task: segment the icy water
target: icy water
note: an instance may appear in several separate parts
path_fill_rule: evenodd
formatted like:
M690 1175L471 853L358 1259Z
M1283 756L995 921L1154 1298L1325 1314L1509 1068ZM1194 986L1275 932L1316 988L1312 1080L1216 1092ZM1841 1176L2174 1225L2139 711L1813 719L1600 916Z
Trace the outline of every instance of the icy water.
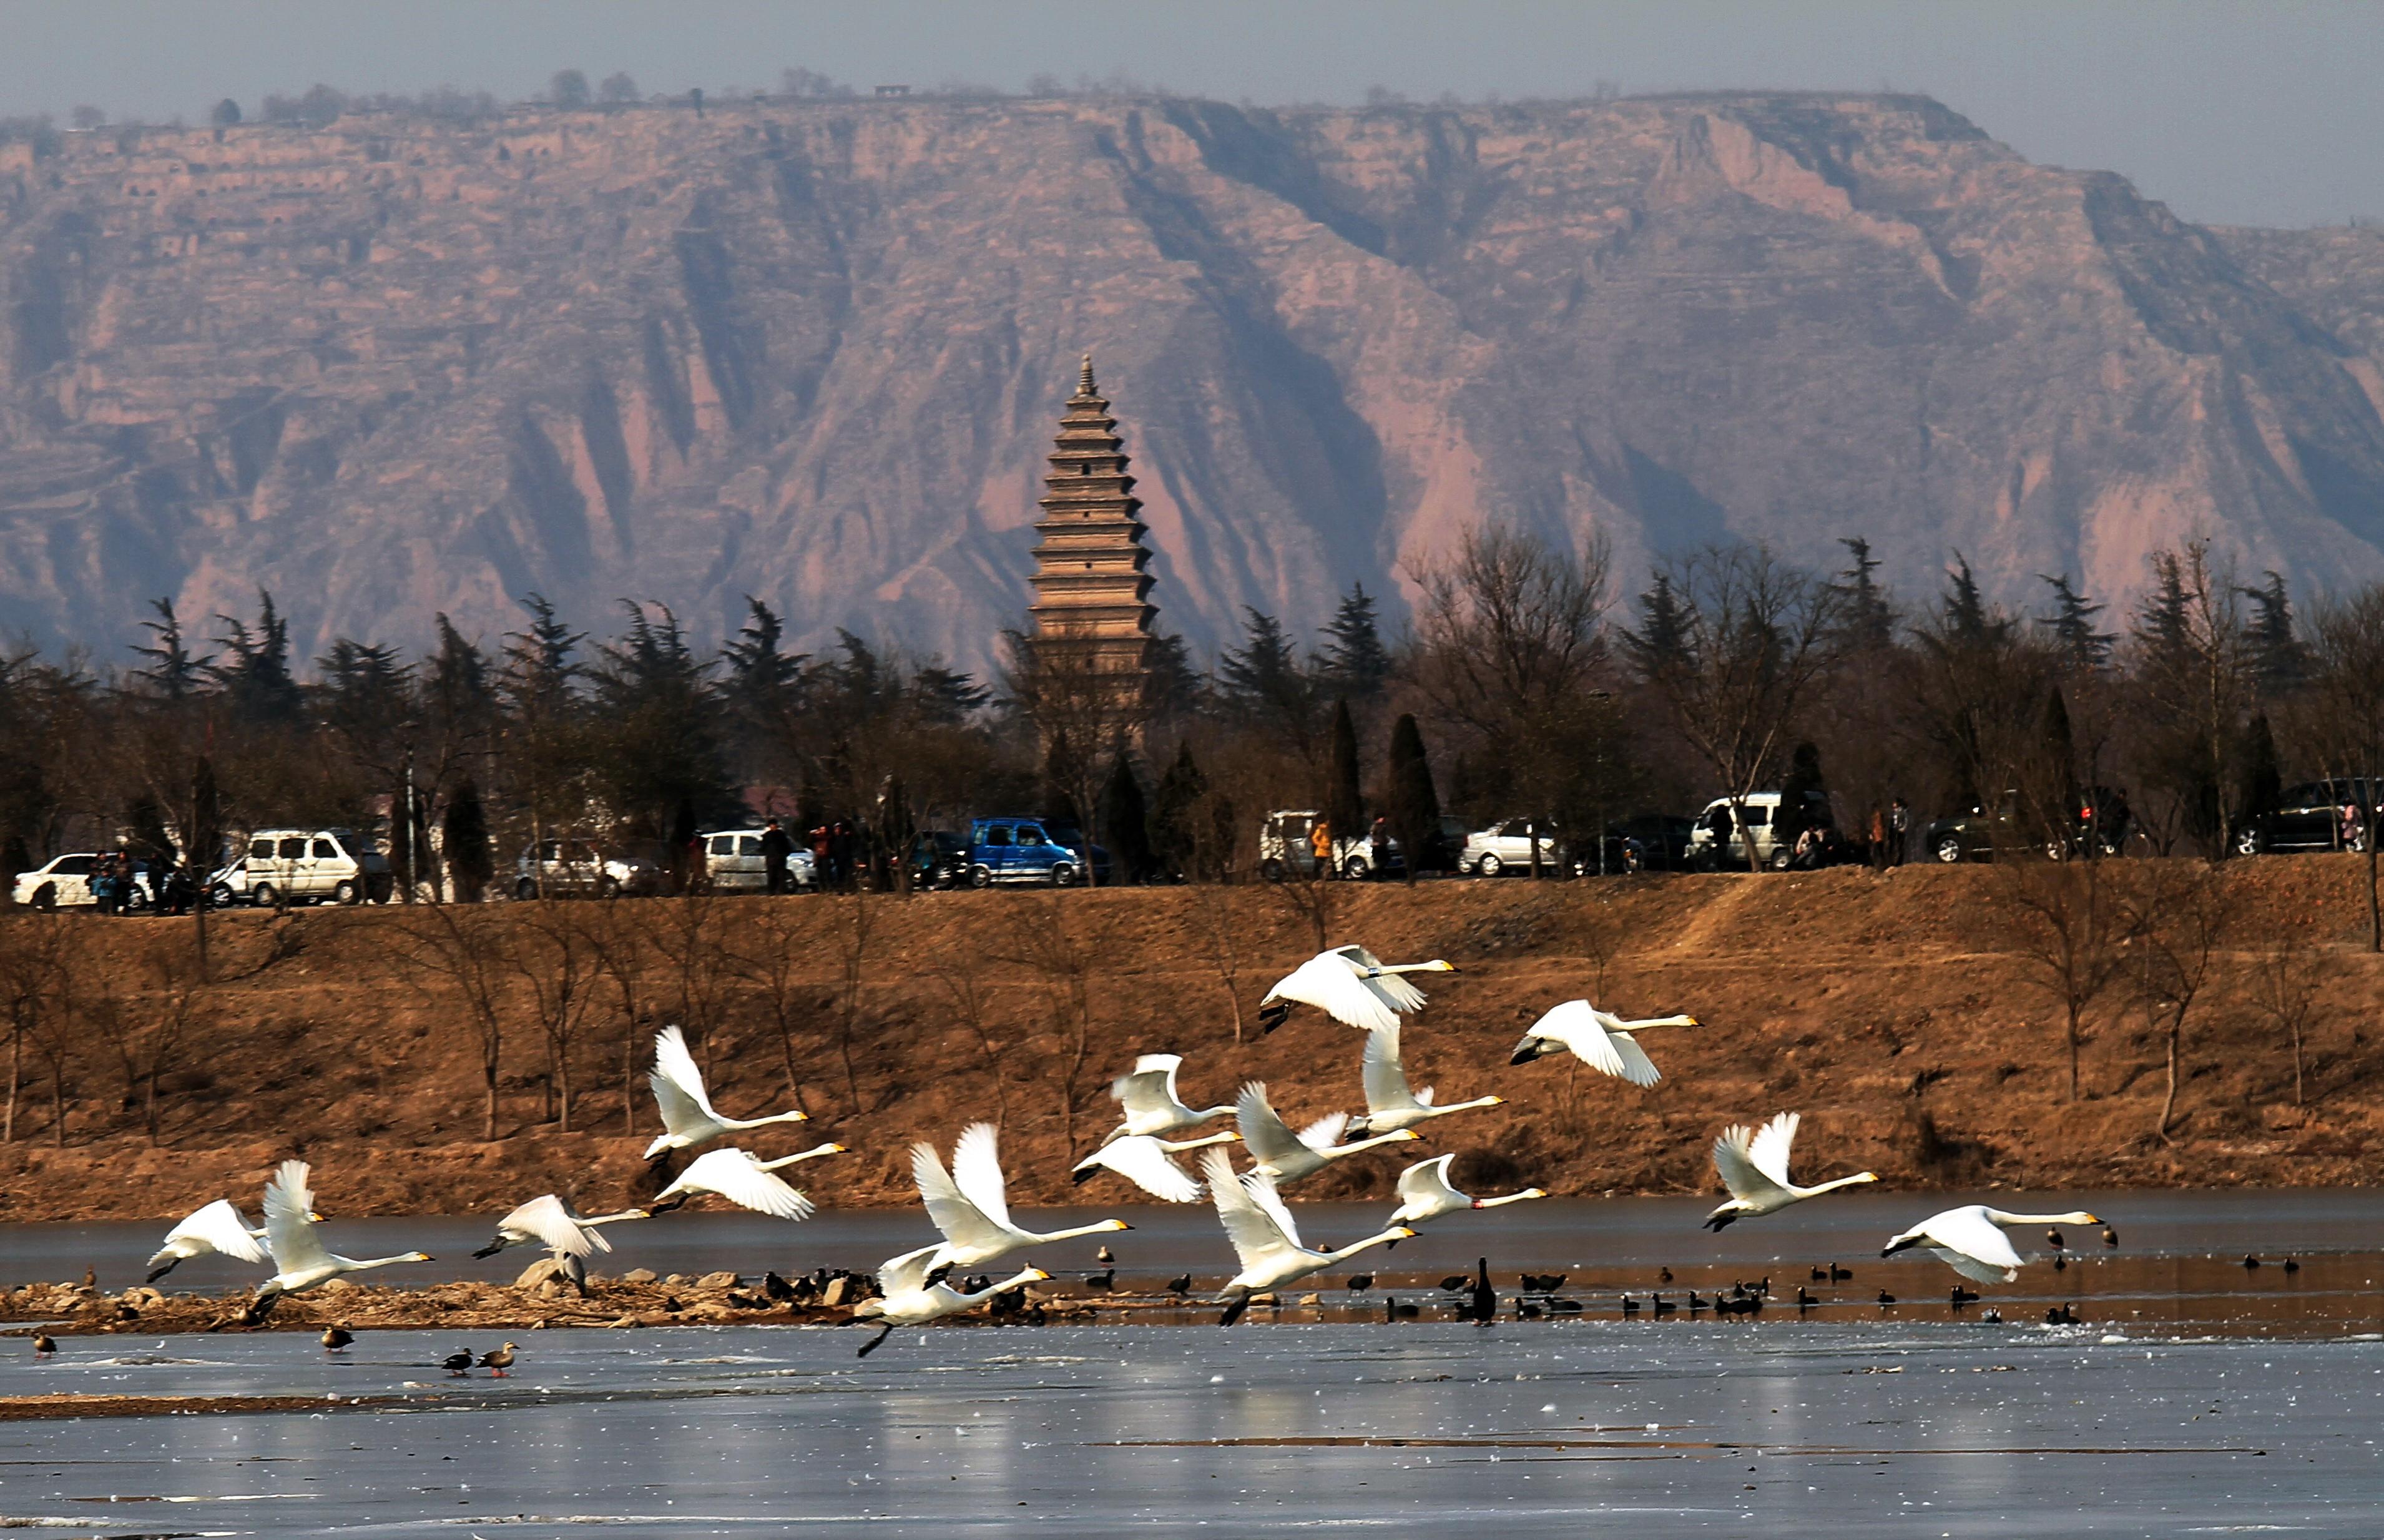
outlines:
M1390 1529L1433 1538L1491 1521L1502 1536L1745 1534L1756 1526L1896 1536L2384 1534L2384 1194L2299 1193L1994 1195L2014 1210L2091 1209L2119 1226L2120 1248L2072 1230L2069 1266L2053 1269L2041 1233L2018 1237L2040 1260L1979 1306L1951 1306L1952 1273L1931 1261L1877 1257L1883 1236L1955 1198L1867 1193L1709 1236L1695 1228L1704 1204L1671 1200L1548 1203L1447 1220L1355 1294L1335 1269L1319 1306L1260 1310L1231 1332L1187 1310L1153 1323L905 1330L861 1361L862 1328L724 1327L524 1333L513 1377L447 1378L436 1360L490 1334L371 1333L337 1356L303 1335L67 1338L52 1361L0 1338L0 1411L43 1395L285 1399L251 1409L0 1422L0 1529L106 1536L325 1535L1228 1534ZM613 1266L674 1271L867 1264L919 1238L916 1216L827 1213L801 1227L694 1214L619 1229ZM157 1227L0 1228L0 1280L137 1267ZM1564 1271L1578 1314L1477 1328L1451 1320L1434 1276L1481 1254L1509 1298L1516 1270ZM1120 1211L1138 1228L1111 1238L1126 1278L1192 1268L1208 1286L1226 1262L1212 1216L1192 1209ZM487 1221L332 1222L349 1250L421 1244L460 1258ZM1691 1313L1686 1294L1769 1274L1774 1301L1755 1320ZM1373 1206L1303 1209L1309 1235L1347 1238L1380 1220ZM1086 1263L1090 1240L1033 1256L1058 1273ZM2044 1325L2052 1304L2073 1304L2085 1325ZM1384 1320L1384 1290L1420 1314ZM474 1275L509 1276L515 1252Z

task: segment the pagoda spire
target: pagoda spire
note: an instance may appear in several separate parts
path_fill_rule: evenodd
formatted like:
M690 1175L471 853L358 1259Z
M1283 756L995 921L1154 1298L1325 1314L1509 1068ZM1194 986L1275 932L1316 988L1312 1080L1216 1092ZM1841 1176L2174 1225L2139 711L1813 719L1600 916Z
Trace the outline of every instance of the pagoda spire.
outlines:
M1037 649L1049 657L1055 643L1064 648L1076 666L1117 677L1137 692L1149 666L1155 607L1147 601L1154 580L1147 570L1150 553L1141 540L1146 531L1116 421L1096 382L1090 353L1082 356L1076 391L1067 402L1049 461L1032 585L1035 594L1030 609Z

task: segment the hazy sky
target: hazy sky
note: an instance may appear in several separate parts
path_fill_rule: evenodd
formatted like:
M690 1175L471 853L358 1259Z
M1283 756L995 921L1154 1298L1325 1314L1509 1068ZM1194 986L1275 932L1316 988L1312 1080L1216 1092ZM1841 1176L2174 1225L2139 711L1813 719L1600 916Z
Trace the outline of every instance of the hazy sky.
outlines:
M2384 216L2384 0L2092 3L2089 0L416 0L374 5L333 0L0 0L0 115L67 112L82 103L125 117L196 119L227 94L251 108L267 91L294 93L319 80L351 92L412 92L444 83L515 98L536 93L557 68L630 72L646 92L768 86L783 66L800 65L859 85L960 80L1016 89L1037 73L1132 79L1227 100L1354 102L1377 84L1416 98L1579 95L1608 81L1628 93L1724 87L1901 89L1936 95L2034 160L2119 171L2193 220L2293 225Z

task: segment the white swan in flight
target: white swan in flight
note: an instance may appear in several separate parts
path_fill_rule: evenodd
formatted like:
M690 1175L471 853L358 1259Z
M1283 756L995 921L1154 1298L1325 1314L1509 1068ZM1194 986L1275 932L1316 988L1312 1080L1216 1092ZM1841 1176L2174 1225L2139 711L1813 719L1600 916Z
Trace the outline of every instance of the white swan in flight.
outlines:
M1196 1111L1183 1103L1176 1090L1176 1076L1183 1061L1178 1054L1153 1054L1138 1057L1130 1073L1111 1083L1111 1095L1124 1106L1124 1119L1106 1137L1105 1142L1136 1136L1161 1136L1194 1127L1218 1117L1231 1115L1235 1109L1226 1105Z
M1548 1197L1545 1190L1533 1187L1495 1198L1476 1198L1454 1187L1449 1179L1449 1170L1457 1156L1451 1153L1413 1164L1401 1173L1397 1187L1401 1201L1386 1222L1393 1226L1414 1226L1457 1211L1471 1209L1486 1209Z
M473 1253L474 1258L487 1258L509 1248L536 1244L545 1246L552 1258L584 1298L586 1294L586 1259L598 1251L610 1252L610 1243L598 1232L601 1225L652 1218L651 1211L639 1207L598 1216L582 1216L559 1195L548 1194L521 1204L501 1219L491 1241Z
M701 1072L688 1049L680 1028L671 1025L656 1035L654 1064L648 1077L666 1130L646 1148L645 1158L651 1161L669 1150L692 1149L727 1133L743 1132L770 1125L809 1121L801 1110L751 1120L726 1117L715 1111L709 1099Z
M1506 1098L1491 1095L1452 1104L1434 1105L1433 1088L1412 1092L1402 1062L1400 1025L1395 1022L1391 1026L1373 1028L1369 1034L1362 1058L1362 1079L1368 1112L1347 1124L1347 1134L1388 1133L1460 1112L1505 1104Z
M1790 1149L1801 1119L1797 1112L1781 1112L1757 1130L1735 1124L1729 1127L1713 1144L1713 1162L1732 1198L1709 1212L1705 1227L1718 1232L1739 1219L1760 1216L1831 1191L1877 1181L1876 1174L1868 1171L1807 1187L1794 1184L1788 1174Z
M1191 1202L1201 1197L1202 1186L1186 1175L1170 1157L1173 1153L1236 1141L1241 1136L1230 1131L1196 1139L1174 1141L1149 1136L1130 1136L1104 1144L1072 1168L1073 1180L1080 1185L1105 1169L1125 1178L1155 1198L1173 1203Z
M1654 1027L1699 1025L1696 1017L1683 1014L1628 1021L1600 1010L1583 999L1553 1007L1528 1030L1514 1049L1509 1062L1517 1064L1568 1051L1595 1069L1644 1087L1654 1086L1661 1074L1632 1034Z
M1414 1140L1420 1136L1411 1130L1402 1129L1342 1145L1339 1141L1348 1120L1346 1113L1333 1112L1294 1134L1271 1106L1264 1083L1253 1081L1242 1087L1236 1110L1238 1125L1258 1173L1274 1181L1288 1183L1314 1174L1332 1162L1391 1142ZM1218 1158L1213 1152L1203 1162Z
M307 1162L292 1160L283 1161L264 1195L267 1245L277 1272L257 1287L249 1313L259 1320L283 1295L305 1292L343 1274L399 1263L428 1262L435 1259L418 1250L389 1257L358 1261L329 1252L317 1233Z
M1349 945L1320 953L1277 982L1261 1000L1259 1014L1264 1031L1270 1033L1284 1022L1295 1004L1310 1004L1346 1025L1370 1029L1397 1025L1400 1013L1419 1011L1425 1003L1425 996L1399 975L1410 973L1457 971L1453 964L1438 959L1418 963L1386 965L1361 946Z
M1133 1228L1116 1219L1043 1234L1025 1230L1012 1221L1006 1203L1006 1182L999 1161L997 1128L991 1124L976 1123L964 1129L956 1143L949 1174L933 1145L922 1141L913 1147L913 1174L929 1217L946 1239L929 1249L926 1270L975 1267L1028 1246Z
M1201 1161L1214 1204L1240 1263L1240 1271L1227 1282L1219 1301L1226 1307L1219 1323L1230 1326L1243 1314L1253 1294L1284 1285L1343 1261L1374 1246L1410 1237L1417 1232L1397 1225L1336 1250L1320 1251L1307 1248L1300 1239L1296 1223L1279 1197L1274 1184L1261 1170L1236 1177L1223 1151L1211 1149Z
M958 1291L941 1280L948 1268L939 1269L931 1260L937 1248L925 1247L899 1256L881 1265L876 1276L883 1298L863 1301L854 1308L853 1319L882 1319L886 1327L860 1348L857 1357L868 1357L898 1326L921 1324L960 1312L1029 1283L1048 1280L1050 1274L1034 1266L975 1292Z
M832 1143L764 1162L739 1147L714 1150L698 1157L648 1207L653 1215L683 1208L691 1197L707 1192L751 1211L791 1221L802 1221L815 1211L811 1199L771 1173L800 1161L845 1152L847 1147Z
M1985 1283L2007 1283L2016 1280L2023 1261L2003 1230L2009 1226L2090 1225L2104 1223L2092 1213L2076 1211L2055 1214L2018 1214L1993 1209L1983 1205L1968 1205L1942 1212L1893 1237L1882 1250L1882 1258L1914 1246L1926 1250L1968 1278Z
M267 1234L263 1228L251 1228L230 1200L218 1198L186 1217L170 1230L159 1248L150 1259L145 1283L153 1284L173 1271L181 1261L209 1254L219 1254L243 1262L265 1263L269 1255L260 1243ZM309 1214L310 1219L319 1223L319 1215Z

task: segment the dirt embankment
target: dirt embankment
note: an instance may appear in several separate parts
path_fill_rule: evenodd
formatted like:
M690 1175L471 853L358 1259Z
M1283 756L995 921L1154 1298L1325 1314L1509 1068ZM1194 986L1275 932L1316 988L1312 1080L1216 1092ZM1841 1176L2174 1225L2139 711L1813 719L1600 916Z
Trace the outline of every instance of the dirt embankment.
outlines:
M813 898L558 905L553 917L639 940L633 1025L613 979L581 958L586 1011L570 1031L573 1131L545 1122L550 1057L526 979L490 963L502 1011L500 1138L481 1138L480 1039L451 980L404 965L398 930L428 917L391 909L236 915L215 925L215 971L165 1072L155 1144L128 1074L168 1002L148 954L189 922L73 918L83 981L117 1002L65 1038L65 1142L54 1144L48 1061L26 1051L14 1144L0 1147L0 1221L173 1217L222 1194L253 1207L272 1161L297 1153L317 1163L316 1190L341 1213L493 1212L548 1189L606 1207L652 1190L639 1150L656 1124L641 1079L652 1025L690 1018L721 1109L749 1116L800 1100L816 1121L752 1136L764 1155L837 1138L857 1153L800 1168L802 1186L827 1205L910 1203L906 1148L982 1118L1000 1120L1016 1201L1069 1202L1069 1162L1111 1124L1105 1084L1143 1051L1183 1052L1186 1099L1224 1103L1245 1078L1262 1078L1291 1122L1359 1107L1359 1034L1306 1011L1261 1037L1254 1007L1270 982L1315 948L1300 893L1252 888L931 894L905 900ZM1709 1191L1708 1142L1725 1123L1801 1110L1805 1172L1813 1178L1867 1167L1901 1185L2328 1185L2366 1182L2384 1139L2384 1077L2366 1040L2384 991L2384 961L2365 952L2362 869L2351 857L2240 862L2227 874L2229 925L2210 978L2187 1014L2175 1123L2162 1137L2166 1040L2122 975L2090 1012L2079 1099L2070 1100L2060 1012L1999 923L2010 878L1990 867L1534 884L1521 880L1331 888L1329 933L1397 961L1445 956L1463 971L1423 980L1433 1001L1406 1035L1411 1078L1449 1099L1501 1093L1509 1103L1429 1126L1424 1143L1346 1162L1303 1186L1303 1198L1382 1196L1407 1155L1458 1149L1459 1179L1489 1187L1534 1183L1559 1194ZM1559 1061L1509 1066L1521 1029L1550 1004L1584 994L1628 1015L1694 1012L1705 1025L1647 1035L1663 1083L1644 1091ZM2303 1105L2295 1105L2291 1045L2258 1006L2260 952L2296 927L2317 947ZM495 906L459 916L491 938L523 938L528 906Z

